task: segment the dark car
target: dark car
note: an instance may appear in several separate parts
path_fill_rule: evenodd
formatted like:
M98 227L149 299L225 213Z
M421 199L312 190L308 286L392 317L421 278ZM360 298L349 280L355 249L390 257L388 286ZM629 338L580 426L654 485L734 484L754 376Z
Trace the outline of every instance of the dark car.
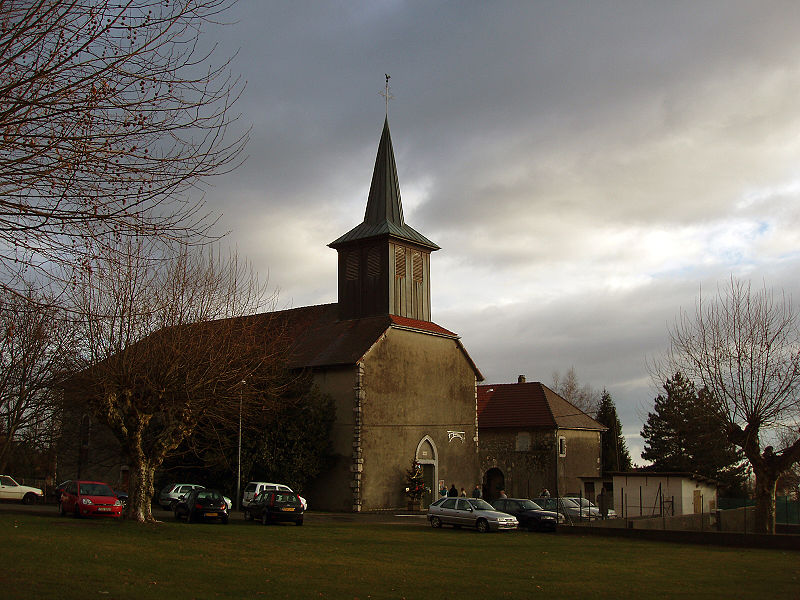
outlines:
M276 490L266 490L259 493L244 510L244 520L260 520L265 525L277 522L293 522L299 526L303 525L304 511L302 501L296 493Z
M543 510L539 505L529 499L507 498L500 498L491 503L494 508L500 511L515 516L519 523L519 528L525 528L531 531L555 531L559 515L555 512Z
M224 496L218 490L202 488L196 488L184 496L174 505L174 517L179 520L185 518L189 523L210 520L219 521L224 524L228 524L229 518L228 508Z

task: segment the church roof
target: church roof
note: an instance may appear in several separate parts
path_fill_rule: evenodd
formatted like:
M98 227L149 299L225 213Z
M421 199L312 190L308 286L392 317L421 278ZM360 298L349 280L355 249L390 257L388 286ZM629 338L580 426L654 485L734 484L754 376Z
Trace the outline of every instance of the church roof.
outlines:
M419 245L431 250L436 250L440 247L405 223L403 215L399 184L387 117L384 124L375 163L365 214L363 222L330 244L332 248L359 240L386 236L403 240Z
M458 335L434 323L389 314L339 321L337 304L333 303L266 313L250 317L264 320L266 328L275 335L283 335L291 347L289 363L290 368L310 368L351 365L358 362L387 329L394 327L453 339L464 354L475 372L478 380L484 379L463 346Z
M481 385L477 386L478 420L479 428L493 428L568 429L605 430L604 426L538 381L528 383Z

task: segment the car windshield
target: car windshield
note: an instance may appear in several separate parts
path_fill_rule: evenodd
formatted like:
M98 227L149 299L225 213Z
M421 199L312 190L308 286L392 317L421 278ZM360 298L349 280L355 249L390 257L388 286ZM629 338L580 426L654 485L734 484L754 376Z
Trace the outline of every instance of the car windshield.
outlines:
M492 511L497 510L489 504L489 503L482 499L478 499L473 498L467 500L473 508L477 510L488 510Z
M575 500L568 498L561 498L560 500L565 508L580 508L580 507Z
M80 495L95 496L108 496L112 497L116 495L114 493L110 487L104 484L96 483L81 483L79 491Z
M212 490L202 490L197 493L197 500L201 502L220 502L223 500L222 496L219 492Z
M543 510L540 506L534 502L530 500L523 500L520 504L521 509L526 510Z
M592 502L585 498L569 498L572 500L577 503L581 506L585 508L589 507L593 507L594 505Z
M293 493L275 493L274 500L277 503L289 503L298 501L296 497Z

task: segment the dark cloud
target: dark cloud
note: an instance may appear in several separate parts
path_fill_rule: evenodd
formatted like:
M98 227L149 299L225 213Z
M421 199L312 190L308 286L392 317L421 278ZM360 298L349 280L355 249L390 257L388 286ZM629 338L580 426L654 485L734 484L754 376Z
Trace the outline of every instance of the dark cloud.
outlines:
M800 254L800 111L799 12L791 2L532 2L528 3L266 2L252 0L236 5L231 25L210 31L222 54L239 52L231 65L248 83L237 109L253 128L246 166L218 180L206 196L210 207L224 211L221 227L231 230L230 241L279 287L283 304L296 306L335 300L335 253L325 245L361 221L384 114L383 74L390 73L393 96L389 116L407 222L444 247L432 257L434 318L459 333L489 381L512 381L520 372L549 384L552 372L574 366L583 380L613 393L628 435L638 435L643 408L654 397L644 360L664 347L667 328L680 306L691 306L701 286L710 290L733 273L793 290Z

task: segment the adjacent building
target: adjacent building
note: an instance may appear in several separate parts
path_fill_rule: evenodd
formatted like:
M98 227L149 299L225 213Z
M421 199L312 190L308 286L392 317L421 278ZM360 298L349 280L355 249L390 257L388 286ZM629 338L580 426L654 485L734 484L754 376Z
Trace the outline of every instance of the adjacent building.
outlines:
M594 501L602 485L601 435L607 428L540 382L526 382L525 377L521 376L516 384L478 385L478 421L480 436L480 466L483 477L484 496L490 499L496 498L502 490L510 497L536 497L546 490L553 496L580 495Z

